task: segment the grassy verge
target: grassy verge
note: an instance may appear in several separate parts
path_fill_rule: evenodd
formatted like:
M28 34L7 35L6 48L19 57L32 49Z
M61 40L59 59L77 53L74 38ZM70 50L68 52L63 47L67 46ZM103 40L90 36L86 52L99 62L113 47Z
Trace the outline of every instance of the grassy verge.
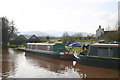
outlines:
M91 39L89 40L77 40L74 42L93 42L94 41L95 42L100 40L104 40L102 39Z
M50 39L50 42L54 43L58 41L60 39Z
M11 48L16 48L16 45L12 44L8 44L8 47Z
M107 40L105 39L90 39L88 40L76 40L73 42L93 42L94 41L95 42L101 40ZM58 41L60 39L49 39L51 40L49 41L54 43Z
M24 45L19 45L18 48L26 48L26 46Z
M75 51L80 52L80 47L72 47L66 46L65 48L69 51Z
M26 46L24 45L18 45L12 44L8 44L8 47L11 48L26 48Z

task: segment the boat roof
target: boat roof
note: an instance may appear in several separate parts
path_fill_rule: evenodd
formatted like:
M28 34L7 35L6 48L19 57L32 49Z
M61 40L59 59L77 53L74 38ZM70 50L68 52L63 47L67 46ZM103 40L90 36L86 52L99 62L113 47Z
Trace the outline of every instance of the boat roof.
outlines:
M89 45L92 46L107 46L116 47L120 47L120 45L118 44L108 44L100 43L97 43Z
M55 45L55 43L27 43L27 45Z

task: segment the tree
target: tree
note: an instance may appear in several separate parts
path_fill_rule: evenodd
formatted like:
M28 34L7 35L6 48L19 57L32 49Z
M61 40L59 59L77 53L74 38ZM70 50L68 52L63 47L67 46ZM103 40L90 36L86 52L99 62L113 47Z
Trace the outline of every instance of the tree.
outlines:
M105 28L106 31L110 31L111 29L111 27L109 26Z
M86 38L89 39L93 39L94 37L93 33L92 35L87 35Z
M119 30L120 27L115 27L114 29L106 33L104 37L105 38L110 41L118 41L119 43L120 39L120 35L119 37L120 33L120 28Z
M74 38L72 36L68 35L68 33L66 31L65 33L63 33L62 37L62 41L65 45L67 42L74 42Z
M50 38L49 36L46 36L47 41L49 42Z
M9 41L10 44L21 45L26 45L24 44L28 42L28 38L27 40L26 37L23 35L20 35L14 39Z
M1 53L2 43L2 25L0 23L0 51Z
M105 38L110 41L118 41L118 36L117 31L113 32L110 32L104 35L106 36L103 38Z
M17 29L15 29L13 21L9 22L7 18L5 17L0 18L2 19L2 48L7 48L7 43L8 43L10 39L12 34L16 32L14 31Z
M81 40L83 38L83 34L81 33L77 33L73 35L74 38L78 40Z

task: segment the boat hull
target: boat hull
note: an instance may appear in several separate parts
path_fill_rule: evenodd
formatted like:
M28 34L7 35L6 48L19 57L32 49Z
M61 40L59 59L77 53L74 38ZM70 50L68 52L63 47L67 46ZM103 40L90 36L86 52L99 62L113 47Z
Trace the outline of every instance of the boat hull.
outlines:
M98 67L111 68L116 69L120 69L119 67L120 65L120 60L119 59L111 58L106 58L98 57L88 56L84 56L82 55L78 58L76 58L76 61L81 64L93 66Z
M30 54L44 56L45 57L58 59L65 60L75 60L74 56L72 55L74 54L60 54L59 52L49 51L37 50L27 49L22 50L25 51L26 54Z

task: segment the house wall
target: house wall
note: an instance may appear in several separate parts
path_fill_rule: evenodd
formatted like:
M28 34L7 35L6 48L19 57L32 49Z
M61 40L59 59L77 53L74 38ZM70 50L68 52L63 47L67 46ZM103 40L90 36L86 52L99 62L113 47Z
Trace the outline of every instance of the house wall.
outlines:
M101 37L104 33L104 31L100 26L96 31L96 38L97 38Z

